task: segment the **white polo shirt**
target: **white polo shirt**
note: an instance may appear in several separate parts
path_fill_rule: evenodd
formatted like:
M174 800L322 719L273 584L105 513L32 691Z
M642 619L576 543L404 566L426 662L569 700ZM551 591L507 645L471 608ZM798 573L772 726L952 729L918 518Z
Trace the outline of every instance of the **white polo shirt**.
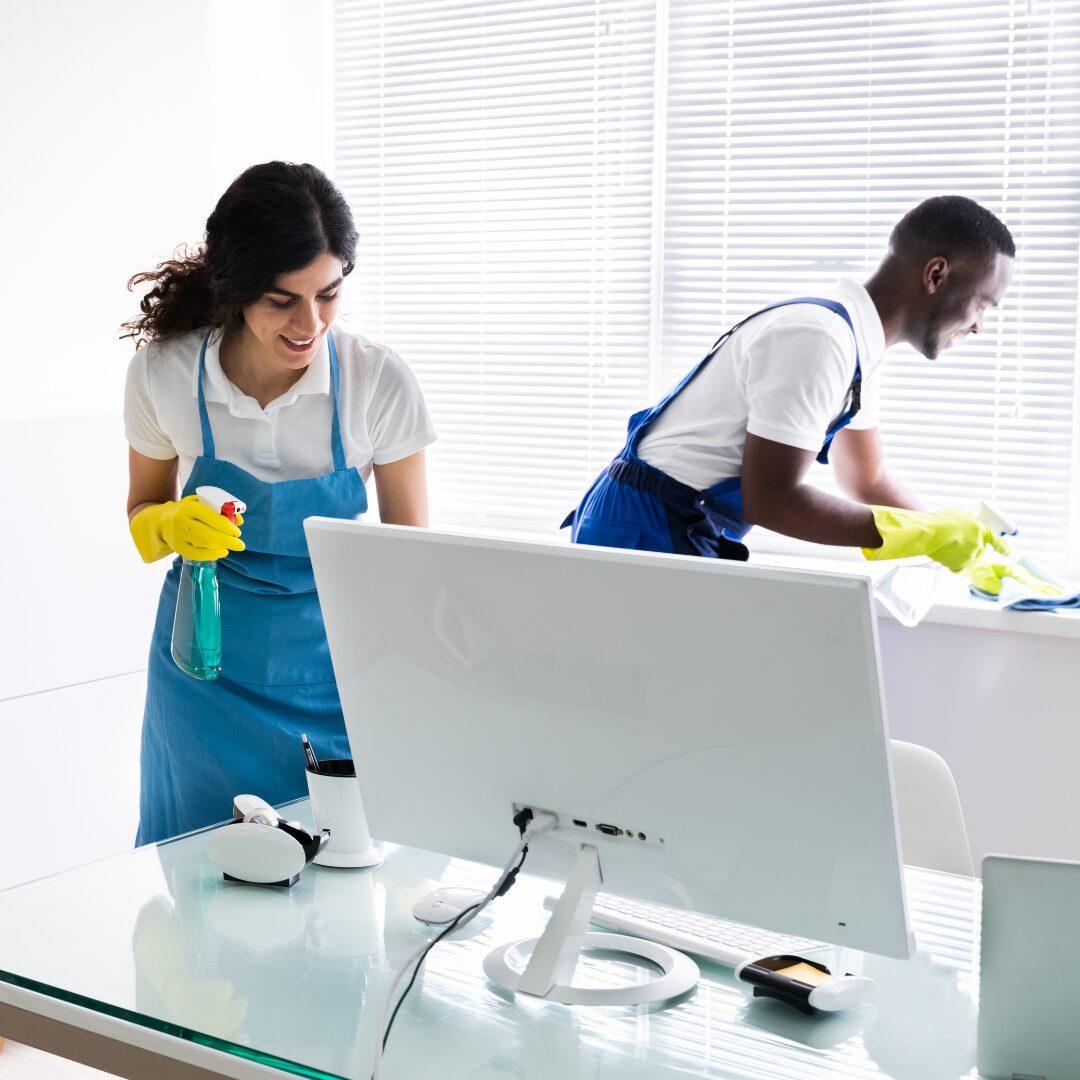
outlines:
M269 482L320 476L333 469L331 438L333 408L328 346L325 337L315 358L292 388L264 408L228 381L219 360L220 331L213 332L206 348L204 393L217 456ZM409 456L433 442L436 436L416 379L395 351L335 326L333 332L339 363L339 415L346 464L357 468L366 482L374 464L385 464ZM124 418L126 439L137 452L162 461L177 456L181 488L203 448L198 405L199 350L206 331L202 328L138 350L130 362L126 380Z
M838 314L814 304L789 305L753 318L730 337L702 372L678 395L643 438L638 451L643 460L698 491L740 474L746 433L816 453L821 448L828 425L843 411L854 372L857 337L862 374L861 409L850 425L854 430L877 427L880 368L886 346L882 322L866 289L853 279L843 278L833 288L808 290L805 295L838 301L850 314L855 334Z

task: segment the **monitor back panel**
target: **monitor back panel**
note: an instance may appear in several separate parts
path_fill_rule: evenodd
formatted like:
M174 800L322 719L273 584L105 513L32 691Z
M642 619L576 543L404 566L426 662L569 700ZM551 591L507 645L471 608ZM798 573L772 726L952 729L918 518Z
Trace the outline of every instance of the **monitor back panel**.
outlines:
M461 536L407 528L309 519L308 539L349 736L374 836L500 865L514 845L511 809L517 803L548 809L586 824L566 828L566 839L597 844L606 889L894 956L908 956L909 945L870 587L865 577L796 573L680 557ZM573 843L535 844L529 870L563 875L574 857Z

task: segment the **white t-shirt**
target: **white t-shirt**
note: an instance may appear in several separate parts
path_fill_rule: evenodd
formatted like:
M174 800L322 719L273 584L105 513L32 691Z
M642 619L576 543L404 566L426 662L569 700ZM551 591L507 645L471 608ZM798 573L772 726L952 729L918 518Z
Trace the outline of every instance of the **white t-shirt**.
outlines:
M213 332L206 348L204 394L217 456L268 482L321 476L333 468L331 437L333 409L328 347L325 337L315 358L292 388L264 408L229 382L219 360L220 331ZM332 328L339 361L339 415L346 465L357 467L366 482L373 466L405 458L433 442L436 437L417 380L394 351L336 327ZM130 362L126 380L124 418L126 439L139 454L163 460L179 457L179 480L182 488L203 448L198 405L199 350L206 331L202 328L138 350Z
M886 347L883 326L870 296L859 282L845 278L829 289L813 289L803 294L838 301L847 309L855 329L855 335L840 316L818 304L789 305L751 319L728 339L711 361L663 412L638 446L641 459L699 491L740 473L746 433L816 453L821 448L828 426L843 411L854 372L856 335L862 374L861 408L849 427L866 430L877 426L880 365Z

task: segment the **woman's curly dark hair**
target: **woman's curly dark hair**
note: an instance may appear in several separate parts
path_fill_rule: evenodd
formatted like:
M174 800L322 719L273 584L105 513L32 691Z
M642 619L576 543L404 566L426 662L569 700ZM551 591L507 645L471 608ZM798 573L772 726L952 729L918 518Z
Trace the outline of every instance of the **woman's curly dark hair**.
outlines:
M228 188L207 220L204 243L192 249L180 247L171 259L161 262L154 270L137 274L128 281L129 290L151 281L154 285L140 300L141 315L123 324L124 334L140 344L208 326L234 328L243 323L242 309L255 301L272 287L278 276L303 268L327 252L341 259L345 276L354 268L358 236L347 201L322 171L312 165L274 161L249 167Z

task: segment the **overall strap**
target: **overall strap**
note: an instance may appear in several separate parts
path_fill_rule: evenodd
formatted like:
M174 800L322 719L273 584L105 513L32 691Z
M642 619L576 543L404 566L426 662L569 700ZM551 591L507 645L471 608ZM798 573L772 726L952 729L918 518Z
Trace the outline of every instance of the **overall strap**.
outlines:
M850 403L828 426L822 448L814 459L822 464L828 464L830 447L836 434L850 423L860 410L862 378L857 334L849 313L843 305L836 301L818 297L807 296L777 302L752 314L723 334L692 374L696 374L734 332L751 319L768 311L793 304L808 303L826 308L843 319L855 337L856 350L854 374L849 387Z
M805 296L776 302L751 314L736 324L722 335L707 355L711 356L729 336L750 320L769 311L794 304L807 303L827 308L837 314L847 323L854 334L854 327L851 319L845 307L839 302L819 297Z
M838 302L823 298L806 296L776 302L752 313L723 333L705 355L659 403L633 419L640 421L632 428L628 442L630 452L636 456L637 447L648 430L657 420L666 408L707 365L725 343L735 332L752 319L769 311L795 304L809 303L824 307L840 316L855 335L855 328L845 307ZM835 432L851 419L858 410L861 384L861 369L856 335L856 356L855 373L851 385L853 411L843 413L830 426L822 452L827 460L827 446Z
M331 442L331 446L335 471L344 471L347 467L340 427L339 412L339 393L340 375L337 351L332 332L328 330L326 336L328 342L333 404L333 412Z
M200 349L197 381L199 414L202 438L202 456L211 459L215 458L215 446L205 400L203 385L203 380L205 372L205 353L211 331L207 331Z
M827 429L822 448L814 459L821 464L829 464L829 452L835 435L850 423L861 409L861 391L862 385L861 360L858 349L858 338L851 318L845 307L837 302L818 298L804 298L804 302L812 302L831 310L845 321L855 337L856 352L854 373L849 388L850 400L848 405L832 422Z

